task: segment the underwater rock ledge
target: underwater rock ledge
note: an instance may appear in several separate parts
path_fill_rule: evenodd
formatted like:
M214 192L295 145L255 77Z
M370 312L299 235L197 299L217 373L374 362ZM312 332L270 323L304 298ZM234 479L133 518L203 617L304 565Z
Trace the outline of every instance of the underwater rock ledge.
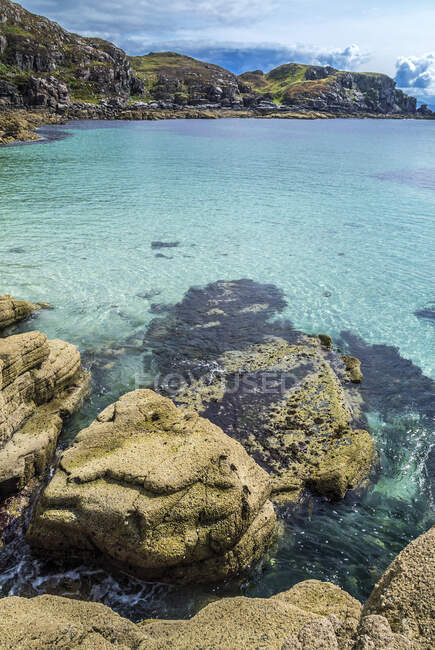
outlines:
M348 490L356 487L368 477L377 460L374 442L365 428L360 408L362 401L358 386L363 380L359 359L335 352L331 338L327 335L313 336L294 330L289 320L275 320L287 305L283 293L275 286L243 279L231 281L219 281L202 288L191 288L180 303L168 307L166 315L151 321L143 342L153 353L144 360L158 376L155 388L164 395L168 395L178 404L194 409L241 443L247 451L271 476L274 501L296 504L308 489L334 500L343 498Z

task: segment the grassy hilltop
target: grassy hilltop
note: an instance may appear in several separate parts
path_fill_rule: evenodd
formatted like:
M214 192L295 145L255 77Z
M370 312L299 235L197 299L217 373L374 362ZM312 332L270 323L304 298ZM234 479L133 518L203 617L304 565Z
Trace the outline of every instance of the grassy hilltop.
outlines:
M375 114L413 114L416 110L416 101L396 88L394 81L386 75L340 71L333 68L292 63L282 65L267 73L257 70L237 76L221 67L172 52L150 53L143 56L128 57L125 52L109 42L98 38L87 38L68 32L54 22L31 13L9 0L0 0L0 108L42 108L62 112L74 102L85 102L99 105L102 100L119 106L135 102L159 102L159 107L169 110L187 105L196 107L207 106L237 110L245 109L259 111L276 110L276 105L285 105L289 111L313 111L338 114L370 113Z

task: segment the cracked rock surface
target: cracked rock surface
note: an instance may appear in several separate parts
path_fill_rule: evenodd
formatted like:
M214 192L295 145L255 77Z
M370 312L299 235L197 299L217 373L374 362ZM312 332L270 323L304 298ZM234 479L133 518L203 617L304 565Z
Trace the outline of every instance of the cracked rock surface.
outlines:
M187 582L216 581L242 572L262 556L274 535L276 521L273 507L269 499L271 488L267 473L252 460L238 442L228 437L216 426L189 410L176 407L170 400L149 390L138 390L127 394L101 412L92 425L78 434L73 445L63 453L58 469L40 500L28 533L31 545L50 551L84 554L98 552L114 563L145 578Z
M52 459L65 416L72 414L79 406L88 388L89 376L81 370L80 354L75 346L60 340L48 341L45 335L37 331L33 331L0 339L0 496L7 496L20 490L35 476L42 474Z

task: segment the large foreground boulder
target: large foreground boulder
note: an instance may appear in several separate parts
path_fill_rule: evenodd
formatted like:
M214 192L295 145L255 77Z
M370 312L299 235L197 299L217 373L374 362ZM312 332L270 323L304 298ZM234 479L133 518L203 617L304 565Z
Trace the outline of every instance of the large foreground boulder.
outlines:
M71 414L79 405L87 391L89 376L81 370L80 354L76 347L59 340L48 341L45 335L37 331L33 331L0 339L0 495L5 496L15 493L26 485L30 479L41 474L47 467L53 455L62 426L62 418Z
M389 622L393 631L400 633L411 640L414 648L430 649L435 648L435 526L412 542L395 558L373 590L364 607L364 615L378 614L385 617Z
M0 330L10 326L29 317L34 312L38 309L38 306L27 301L14 299L11 295L5 294L7 295L0 295Z
M171 401L149 390L138 390L127 394L101 412L92 425L78 434L72 447L63 453L56 473L40 499L28 533L30 544L50 552L102 554L111 561L145 578L173 581L215 581L241 573L262 556L274 535L276 519L269 497L271 488L268 476L248 455L240 444L227 436L216 426L191 411L175 407Z

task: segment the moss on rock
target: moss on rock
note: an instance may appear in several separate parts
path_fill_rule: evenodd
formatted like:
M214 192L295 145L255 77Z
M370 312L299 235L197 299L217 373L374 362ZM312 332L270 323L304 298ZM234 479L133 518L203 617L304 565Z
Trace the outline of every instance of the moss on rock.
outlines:
M260 558L275 535L275 513L268 498L271 490L267 474L248 456L241 445L224 434L219 428L190 411L176 408L171 401L148 390L138 390L123 396L119 401L105 409L91 426L80 433L71 448L64 452L59 467L40 500L28 533L28 539L34 546L48 551L86 553L97 549L109 560L143 577L190 582L219 580L241 573Z
M403 635L412 641L413 647L426 650L432 649L435 645L435 526L412 542L395 558L374 588L364 607L364 616L375 614L383 616L388 620L393 631Z

